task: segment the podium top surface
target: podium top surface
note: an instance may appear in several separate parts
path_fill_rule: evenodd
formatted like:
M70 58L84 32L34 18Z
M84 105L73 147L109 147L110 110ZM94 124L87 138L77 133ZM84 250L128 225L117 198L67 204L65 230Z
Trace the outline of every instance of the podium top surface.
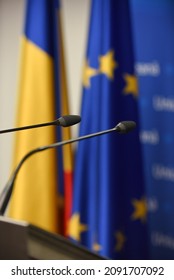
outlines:
M65 238L63 236L51 233L37 227L26 222L21 221L17 221L6 217L0 216L0 259L35 259L48 260L52 259L66 260L79 260L77 259L86 260L102 260L107 259L94 253L90 251L84 247L76 244Z

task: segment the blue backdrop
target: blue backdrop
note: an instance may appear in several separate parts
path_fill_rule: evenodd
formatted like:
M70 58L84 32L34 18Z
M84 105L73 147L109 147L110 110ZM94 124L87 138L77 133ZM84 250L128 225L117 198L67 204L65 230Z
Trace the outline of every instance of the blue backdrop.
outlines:
M140 122L141 128L140 137L143 148L143 158L148 201L150 258L155 259L174 259L174 224L173 220L174 212L174 0L131 0L131 16L132 16L135 56L136 60L135 67L139 80L139 88L140 94L139 103L141 119Z

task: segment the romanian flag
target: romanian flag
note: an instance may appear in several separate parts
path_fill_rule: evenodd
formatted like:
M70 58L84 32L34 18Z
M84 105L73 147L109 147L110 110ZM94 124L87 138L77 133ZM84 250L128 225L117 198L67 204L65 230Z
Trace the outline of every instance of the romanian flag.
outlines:
M63 115L68 114L68 108L67 93L63 55L63 46L60 22L60 9L58 1L54 0L28 0L26 3L26 8L25 25L21 45L21 54L20 67L19 86L17 110L17 119L16 126L21 126L52 121ZM13 218L27 221L49 231L58 232L58 220L62 222L62 216L59 215L59 211L63 204L68 207L65 211L65 219L69 215L71 206L72 170L72 157L70 147L67 146L57 154L56 150L50 150L36 154L29 158L21 169L15 183L15 187L10 206L9 215ZM16 132L15 137L13 167L15 167L26 153L35 148L40 146L49 144L66 139L70 136L69 128L63 128L64 132L51 126L26 131ZM65 201L61 197L65 195ZM66 160L63 159L66 154Z
M78 145L75 166L74 185L73 212L69 223L69 237L96 252L111 259L147 259L147 206L145 194L141 150L139 139L139 129L138 94L137 79L134 73L134 64L131 31L131 24L128 0L92 0L88 45L83 74L83 90L81 116L83 121L80 126L80 136L112 128L121 121L132 120L137 123L136 129L128 134L121 135L113 133L82 141Z

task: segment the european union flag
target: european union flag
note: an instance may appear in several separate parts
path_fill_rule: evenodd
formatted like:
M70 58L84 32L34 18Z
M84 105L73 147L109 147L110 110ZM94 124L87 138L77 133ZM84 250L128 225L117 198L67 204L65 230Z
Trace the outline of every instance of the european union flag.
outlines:
M82 110L81 112L82 120L80 128L80 135L83 135L100 131L114 127L119 122L125 120L132 120L137 123L137 127L135 131L127 135L109 134L80 142L77 149L74 185L74 190L73 211L69 225L69 236L73 239L79 242L102 255L115 259L146 259L147 242L146 227L147 206L144 192L141 149L139 141L138 100L138 94L137 79L134 74L134 65L129 8L129 4L127 0L92 0L88 46L83 75L83 88Z

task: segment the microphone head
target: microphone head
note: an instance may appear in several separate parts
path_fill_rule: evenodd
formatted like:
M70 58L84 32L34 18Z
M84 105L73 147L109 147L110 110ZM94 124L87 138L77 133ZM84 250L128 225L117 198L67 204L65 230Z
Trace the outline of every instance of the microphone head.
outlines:
M78 115L67 115L60 117L56 122L57 124L64 127L68 127L76 124L80 122L81 121L81 117Z
M123 121L119 123L115 128L116 131L123 134L126 133L130 132L131 131L136 127L136 123L133 121Z

